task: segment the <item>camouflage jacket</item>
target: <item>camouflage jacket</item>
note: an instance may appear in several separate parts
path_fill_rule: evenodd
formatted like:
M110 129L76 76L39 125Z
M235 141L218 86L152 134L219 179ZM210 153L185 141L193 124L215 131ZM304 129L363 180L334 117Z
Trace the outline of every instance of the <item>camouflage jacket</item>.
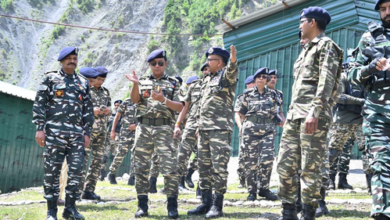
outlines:
M197 119L198 121L197 114L199 104L201 92L201 80L195 80L190 86L184 98L184 101L190 103L187 115L188 117L185 128L188 129L196 130L198 126Z
M120 134L123 135L130 134L130 133L134 134L134 131L130 131L128 127L132 124L137 124L136 115L137 107L135 103L134 105L130 98L128 98L123 101L123 102L119 107L117 111L118 112L122 115L122 126Z
M335 104L341 74L343 57L343 51L339 48L337 44L323 34L320 34L304 47L295 63L293 72L294 76L294 82L292 90L292 98L288 114L287 119L292 120L310 117L323 117L331 119L332 115L332 109Z
M363 113L364 117L366 117L368 122L373 122L383 124L390 124L390 118L389 114L390 104L390 93L388 90L389 87L379 87L367 89L371 80L375 79L375 74L367 74L367 71L361 72L362 69L367 67L367 65L371 63L372 59L363 55L362 52L364 49L368 48L370 44L375 44L375 41L370 32L366 31L362 36L360 40L358 46L359 50L356 57L356 61L357 65L355 65L349 70L348 77L356 83L366 87L367 96L366 101L363 107ZM387 32L384 36L388 39L390 38L386 28L385 31ZM388 71L385 72L388 73Z
M46 136L51 136L68 135L72 133L83 133L89 136L91 135L91 128L94 121L93 112L93 107L90 96L88 81L81 77L76 73L69 75L60 70L46 73L38 89L35 101L33 107L33 121L31 121L37 125L37 131L41 131L45 130Z
M173 122L175 119L174 111L170 110L166 105L164 105L158 101L153 100L150 96L152 90L157 90L159 86L162 90L164 96L168 99L173 101L180 102L179 95L180 90L179 86L179 82L175 77L170 77L165 73L160 79L156 79L151 73L149 76L144 76L139 79L139 88L140 100L138 104L136 118L142 117L149 118L162 118L171 119Z
M233 123L233 105L238 74L238 69L236 63L229 62L228 66L224 68L216 73L211 73L203 77L201 84L201 98L199 104L198 121L199 130L228 130L232 131Z
M234 111L238 112L246 117L255 116L259 118L272 119L276 116L277 112L277 107L281 105L281 102L279 97L275 91L266 87L264 89L264 93L260 94L257 87L249 89L241 95L240 101L236 102L235 106Z
M274 90L278 96L281 103L279 107L278 105L278 113L281 113L279 112L283 113L282 105L284 104L283 97L283 92L281 90L275 89ZM268 88L267 85L266 87Z
M102 86L99 88L91 87L91 94L92 102L95 109L95 107L102 108L107 108L105 107L111 106L111 100L110 93L108 89ZM108 123L109 121L109 116L107 116L103 114L99 115L95 115L95 121L92 128L92 132L97 133L106 132Z

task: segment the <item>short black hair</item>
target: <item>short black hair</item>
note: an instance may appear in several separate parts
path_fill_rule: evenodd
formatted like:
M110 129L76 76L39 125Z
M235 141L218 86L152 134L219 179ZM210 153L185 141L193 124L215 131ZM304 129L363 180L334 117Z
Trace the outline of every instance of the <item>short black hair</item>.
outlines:
M313 18L317 23L317 26L320 31L325 31L326 29L326 25L324 21L314 18L308 17L307 18L308 23L312 21Z

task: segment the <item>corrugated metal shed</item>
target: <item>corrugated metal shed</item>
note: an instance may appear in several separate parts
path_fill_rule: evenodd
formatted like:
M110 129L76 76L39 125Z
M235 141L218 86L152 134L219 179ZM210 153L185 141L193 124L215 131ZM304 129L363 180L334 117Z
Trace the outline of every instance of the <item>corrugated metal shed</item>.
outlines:
M31 90L30 90L17 86L1 81L0 82L0 92L7 94L25 99L32 101L34 101L36 94L36 92Z
M363 32L367 30L367 22L370 20L379 20L378 12L373 11L375 1L371 0L361 0L357 1L349 0L317 0L313 1L303 1L299 4L263 18L248 23L242 22L238 28L225 33L223 37L225 48L229 48L232 44L236 46L238 51L239 80L236 92L236 96L242 93L245 87L244 82L247 76L252 75L258 68L266 66L272 69L277 69L279 74L277 89L282 90L284 94L284 102L283 109L286 114L291 100L291 90L293 82L292 71L293 65L301 50L299 44L298 34L299 30L299 15L302 9L312 6L319 6L328 10L332 17L332 22L327 26L326 35L333 39L345 52L349 48L355 48ZM233 133L232 145L233 149L232 154L238 156L238 129L236 126ZM281 133L281 129L278 128L276 143L276 152L279 145ZM236 21L231 21L230 24L236 24ZM218 27L222 30L227 28ZM354 153L359 154L355 149Z

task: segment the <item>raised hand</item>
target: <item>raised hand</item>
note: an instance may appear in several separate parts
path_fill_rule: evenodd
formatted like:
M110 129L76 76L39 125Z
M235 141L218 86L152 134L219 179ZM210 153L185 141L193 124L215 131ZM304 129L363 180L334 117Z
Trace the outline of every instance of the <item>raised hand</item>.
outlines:
M234 45L231 45L230 48L230 60L233 64L234 63L237 61L237 50Z
M133 69L132 74L127 74L125 75L128 80L134 83L139 83L139 80L134 70Z

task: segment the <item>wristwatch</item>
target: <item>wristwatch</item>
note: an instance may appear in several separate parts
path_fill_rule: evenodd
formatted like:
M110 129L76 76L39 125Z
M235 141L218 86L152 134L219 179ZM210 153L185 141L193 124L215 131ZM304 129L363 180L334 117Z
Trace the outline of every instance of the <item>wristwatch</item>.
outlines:
M164 105L166 105L167 101L167 99L168 98L164 97L164 102L161 103Z

